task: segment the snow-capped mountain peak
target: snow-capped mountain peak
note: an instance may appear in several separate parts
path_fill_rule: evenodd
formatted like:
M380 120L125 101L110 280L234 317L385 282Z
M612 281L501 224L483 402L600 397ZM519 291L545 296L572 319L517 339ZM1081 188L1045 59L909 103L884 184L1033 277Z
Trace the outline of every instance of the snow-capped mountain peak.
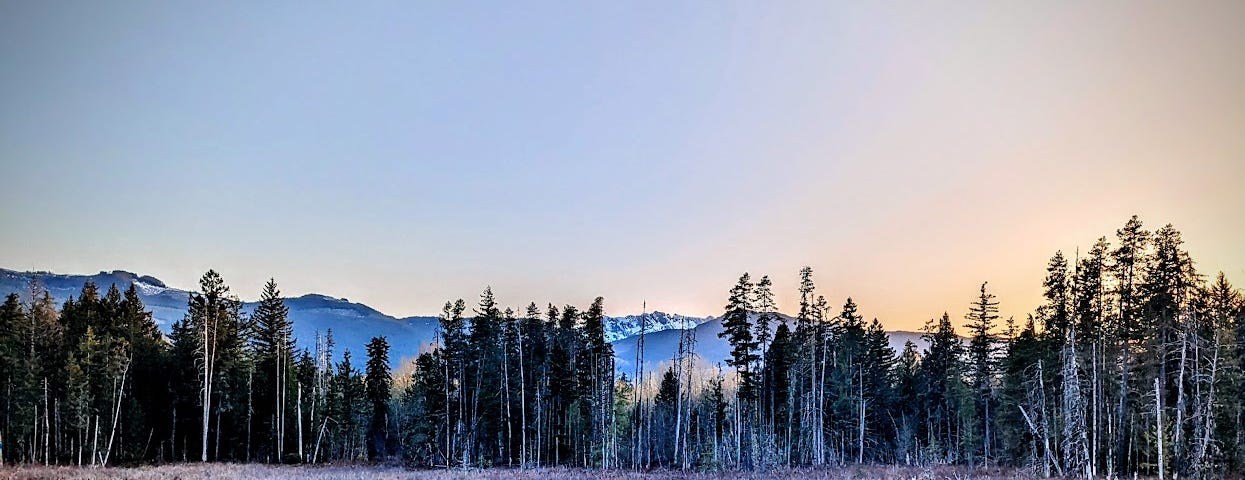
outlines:
M607 317L605 328L605 341L614 342L640 333L642 327L647 334L665 330L693 328L713 318L714 317L692 317L655 311L649 313L616 317Z

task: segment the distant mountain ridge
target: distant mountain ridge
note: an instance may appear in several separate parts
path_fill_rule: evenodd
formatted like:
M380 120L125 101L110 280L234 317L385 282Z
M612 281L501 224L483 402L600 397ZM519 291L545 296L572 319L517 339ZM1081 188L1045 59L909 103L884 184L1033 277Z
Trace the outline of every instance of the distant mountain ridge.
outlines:
M390 364L395 368L418 355L422 348L435 340L439 319L435 316L392 317L364 304L320 294L284 298L293 324L293 333L299 347L314 348L317 337L332 329L336 359L349 350L357 360L365 354L364 346L373 336L385 336L391 345ZM667 361L675 355L680 329L689 328L696 332L697 356L709 365L722 363L729 354L729 344L716 335L723 330L718 317L694 317L656 311L635 315L606 317L605 337L614 346L619 372L626 372L634 368L636 348L642 324L645 332L645 364L654 365ZM162 331L168 333L173 323L184 318L189 292L168 285L154 277L121 270L105 271L92 275L24 272L0 268L0 297L16 292L26 298L32 279L48 291L60 305L70 296L78 296L87 280L95 283L102 293L114 284L123 291L132 283ZM915 332L890 332L891 346L900 352L905 341L912 341L923 349L926 343ZM259 302L244 302L243 311L249 315Z

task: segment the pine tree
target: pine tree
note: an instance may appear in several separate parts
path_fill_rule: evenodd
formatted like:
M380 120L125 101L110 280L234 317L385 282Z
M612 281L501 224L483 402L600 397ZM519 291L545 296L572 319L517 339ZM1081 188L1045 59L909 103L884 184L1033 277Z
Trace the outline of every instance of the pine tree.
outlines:
M756 311L757 315L756 323L754 327L754 336L760 350L760 355L763 357L772 339L772 331L773 325L778 319L777 308L772 290L772 282L768 276L763 276L754 287L751 302L752 309Z
M759 467L763 469L774 463L777 457L774 419L772 413L776 395L771 388L774 382L771 370L766 368L764 364L768 357L773 338L773 328L778 319L777 308L772 290L772 282L768 276L763 276L753 290L752 307L756 312L756 321L754 327L754 336L757 346L756 365L749 370L757 377L755 381L759 390L755 410L760 429L758 450L762 456L759 460L763 462Z
M15 421L29 422L30 429L22 428L29 437L17 437L17 446L25 451L25 460L30 463L52 464L54 460L56 436L52 435L53 417L56 400L64 389L61 372L65 371L67 352L63 325L51 294L37 285L32 285L30 293L31 303L22 334L25 359L21 362L15 393L15 400L21 405L14 416Z
M366 366L366 375L365 379L367 396L371 403L371 418L368 429L368 458L373 461L383 460L389 453L389 404L392 386L392 380L388 363L389 345L384 336L372 338L366 347L368 359Z
M363 459L367 452L367 429L363 426L370 422L370 401L363 375L353 366L351 352L346 350L330 385L329 398L329 418L336 418L334 430L330 440L330 456L336 460L354 461Z
M657 462L662 465L671 466L675 464L677 446L674 440L674 433L678 428L677 405L679 394L679 381L672 366L663 373L654 402L654 426L653 430L656 446L655 450Z
M1107 259L1108 246L1105 237L1100 237L1084 258L1077 262L1072 292L1073 314L1076 324L1076 335L1083 345L1082 363L1088 363L1089 396L1088 419L1089 467L1091 474L1096 476L1100 470L1100 451L1106 451L1105 433L1109 427L1105 413L1107 400L1104 386L1107 376L1108 305L1106 277L1108 272Z
M167 437L168 426L164 419L168 418L171 404L168 361L169 345L152 316L143 303L132 283L126 290L119 307L119 336L125 338L129 346L131 375L129 382L125 386L128 390L125 411L121 413L123 444L133 447L132 451L117 451L126 456L117 458L127 462L136 460L145 461L153 458L159 448L151 448L153 443Z
M501 444L499 432L503 431L499 421L504 410L498 386L502 384L501 316L491 288L486 288L481 296L470 326L466 386L470 411L470 444L478 462L483 465L493 465L504 462L501 456Z
M895 410L894 419L896 423L895 463L910 465L921 462L920 439L918 433L919 426L918 419L921 412L921 359L916 346L912 341L907 340L894 368L894 394Z
M84 360L90 361L82 358L83 350L90 351L95 344L92 332L88 329L89 335L85 336L86 343L80 344L77 351L70 353L65 372L67 379L64 410L65 418L64 422L71 436L70 445L71 463L78 465L91 465L97 458L93 451L86 450L90 437L89 433L93 414L91 406L93 402L87 371L83 366ZM88 457L83 459L84 453Z
M199 338L196 344L196 362L199 367L201 419L200 461L207 462L209 455L209 435L212 431L211 426L213 404L217 406L215 447L214 452L219 453L221 428L229 424L222 421L222 410L228 403L236 401L238 384L235 377L238 365L242 360L242 348L241 302L231 295L221 276L210 269L200 280L200 291L190 294L187 323ZM229 388L229 380L233 380L233 389Z
M1113 349L1116 353L1114 370L1119 373L1114 393L1116 398L1115 413L1115 445L1107 465L1107 476L1116 474L1116 467L1128 468L1129 444L1135 434L1133 423L1128 417L1134 412L1131 400L1135 395L1133 373L1136 361L1133 350L1134 344L1141 334L1143 294L1141 290L1143 266L1146 262L1150 233L1145 230L1137 216L1132 216L1124 226L1116 231L1118 247L1111 252L1113 281L1115 285L1116 315L1112 320Z
M1004 360L1004 379L1003 396L1018 407L1016 411L1004 410L1000 416L1009 420L999 424L1007 427L1000 436L1004 438L1022 438L1028 441L1013 443L1013 456L1021 457L1020 448L1027 447L1028 464L1042 463L1044 475L1049 477L1052 468L1059 468L1056 449L1058 442L1051 440L1057 430L1051 426L1052 407L1047 400L1048 394L1047 379L1052 378L1046 356L1049 352L1049 346L1037 331L1033 317L1029 315L1025 325L1017 336L1009 338L1007 353Z
M607 453L612 432L610 415L613 409L614 371L614 358L612 346L604 339L604 309L602 297L597 297L583 315L583 329L587 347L583 350L586 355L585 362L580 363L581 369L586 369L588 374L588 400L590 408L590 441L589 450L595 459L592 463L608 468L610 457Z
M517 335L519 358L520 402L520 467L526 468L529 464L530 457L529 439L531 435L529 423L530 415L536 413L539 409L528 409L529 398L539 404L540 400L538 387L540 377L537 373L545 357L545 342L543 325L540 319L540 311L535 302L530 302L526 310L525 317L519 322ZM539 427L539 418L530 424Z
M4 465L11 461L12 448L5 450L4 441L15 439L19 430L15 425L14 405L22 400L18 394L22 391L18 382L23 378L24 369L21 328L26 322L26 313L17 293L9 293L0 307L0 408L3 408L3 415L0 415L0 465Z
M824 369L829 371L828 384L822 388L828 388L831 394L829 407L833 421L834 435L840 439L837 456L843 459L851 458L863 462L864 420L862 409L865 401L863 377L866 365L866 334L863 316L859 314L857 304L849 297L845 302L840 313L828 324L827 354L829 358Z
M735 368L739 379L739 396L741 401L749 401L755 396L755 381L751 369L759 357L756 352L757 343L754 339L752 326L749 321L749 315L751 308L752 284L748 274L744 273L732 289L722 319L723 331L717 335L721 338L726 338L731 346L731 356L726 363Z
M403 454L407 461L414 464L429 467L448 464L452 456L445 447L448 437L444 391L446 387L443 374L444 362L443 351L439 349L423 353L417 358L410 382L404 391L402 397L403 430L400 435Z
M982 433L981 439L983 462L988 465L991 454L990 446L992 441L990 430L992 419L991 415L994 403L994 379L997 361L995 357L996 347L996 340L994 332L995 322L998 318L998 302L994 301L995 296L987 292L986 287L987 283L982 283L979 297L966 317L971 335L968 350L971 386L977 399L977 405L982 407L980 419L977 423L981 426L976 431Z
M579 415L584 384L579 361L582 357L580 353L585 348L583 337L575 326L580 314L574 306L566 305L556 319L556 325L552 338L549 378L548 383L549 397L551 457L552 465L563 465L563 459L574 460L579 438L575 429L581 420ZM551 308L549 313L557 315L557 309ZM577 414L565 414L572 411Z
M182 320L175 322L171 327L170 340L171 346L169 355L170 373L168 377L171 402L168 420L170 425L167 441L169 452L168 459L176 461L188 461L191 450L197 447L198 437L191 433L199 428L193 421L202 399L199 389L202 385L197 358L201 339L188 316Z
M1047 264L1047 275L1043 283L1045 304L1039 307L1039 316L1045 323L1045 333L1051 338L1061 343L1065 337L1065 333L1072 325L1071 306L1072 308L1071 290L1072 282L1069 278L1068 269L1068 264L1061 251L1057 251Z
M812 271L811 267L806 266L801 268L799 275L799 284L798 291L800 295L799 311L797 317L798 319L806 321L811 319L813 306L815 286L812 279Z
M93 437L92 464L108 465L113 458L114 447L125 440L119 438L123 401L127 400L128 385L131 381L131 368L134 359L132 346L128 335L125 314L125 301L116 285L112 284L103 298L95 302L94 315L86 330L92 337L92 362L87 364L88 385L93 403L90 407L100 438ZM61 379L57 379L54 396L59 397L64 389ZM63 450L62 445L57 445L57 450Z
M279 462L284 460L286 454L287 414L290 405L289 392L297 386L290 374L296 345L292 337L292 323L288 317L288 308L284 303L274 279L270 279L265 285L259 304L251 316L255 326L255 333L251 346L256 356L255 385L258 385L253 409L258 420L256 428L258 444L262 445L261 452L266 452L271 448L271 455L260 455Z
M727 359L727 364L734 367L739 383L737 388L735 406L737 414L735 437L732 443L735 449L734 457L739 459L741 468L750 468L753 462L750 454L752 450L753 418L757 387L753 369L760 356L757 352L758 343L753 336L753 327L749 320L749 316L752 309L753 286L749 274L744 273L731 290L722 320L723 331L717 336L727 339L732 348L731 357Z
M1105 333L1105 324L1108 311L1106 277L1108 273L1107 257L1108 245L1104 236L1098 239L1085 258L1078 260L1073 288L1073 314L1077 322L1078 337L1085 339L1100 339Z
M82 341L88 328L94 326L99 328L102 314L98 287L91 281L85 282L77 299L71 298L66 302L61 310L61 321L64 337L70 344L75 345Z
M823 327L819 321L824 311L818 304L811 268L806 266L800 270L798 289L800 299L794 335L796 360L790 372L792 388L788 388L788 402L792 409L787 431L792 437L791 451L788 455L788 462L802 463L809 462L820 464L820 445L824 427L817 415L820 410L818 394L819 376L819 366L824 367L824 361L819 361L819 353L824 354L822 333Z
M929 450L927 457L932 461L953 462L959 457L957 448L960 431L957 423L958 405L963 388L962 379L963 367L961 361L963 346L950 321L949 315L945 313L939 320L932 320L927 324L923 338L929 345L921 360L922 380L920 387L921 403L924 409L923 422L927 439L926 445Z
M465 394L467 359L467 340L464 320L462 315L466 308L465 303L461 298L453 303L446 301L439 322L440 350L444 359L441 365L443 370L442 386L444 391L445 424L444 435L444 450L448 466L460 461L464 467L467 454L465 437L467 427Z
M518 389L515 384L518 379L516 373L518 361L518 331L517 326L518 322L512 308L507 308L503 311L501 324L502 386L502 418L504 425L504 430L501 450L508 466L513 466L514 462L515 440L515 422L514 413L516 409L514 403Z
M1228 282L1223 272L1219 272L1214 282L1204 288L1201 294L1201 315L1211 327L1215 336L1212 342L1221 346L1222 352L1216 351L1211 370L1211 374L1216 374L1222 398L1245 399L1245 296ZM1214 428L1204 426L1202 430L1202 447L1211 451L1204 463L1218 463L1228 471L1239 471L1245 464L1245 446L1240 441L1245 435L1245 402L1224 402L1219 412L1203 420L1219 426L1220 432L1214 432ZM1222 459L1216 459L1213 455L1212 441L1217 441L1222 447ZM1216 402L1208 401L1212 406Z
M865 346L861 372L861 397L859 405L860 420L858 438L859 442L857 463L863 463L871 450L875 460L894 461L885 455L891 451L895 440L892 419L899 416L894 413L897 360L895 350L890 346L889 337L879 320L874 318L866 330L864 342Z
M792 413L792 390L796 387L792 381L792 367L796 359L795 344L785 319L778 326L765 356L764 373L765 384L764 389L769 400L765 415L778 440L774 446L782 463L790 466L791 458L793 418Z
M1184 249L1181 234L1169 224L1154 232L1152 239L1153 250L1144 266L1144 280L1140 290L1144 298L1141 302L1142 314L1146 336L1152 339L1148 348L1151 352L1146 356L1154 360L1155 372L1167 404L1174 409L1170 418L1174 423L1170 458L1174 461L1173 470L1180 474L1189 475L1187 443L1183 437L1190 412L1189 392L1192 388L1187 372L1195 359L1190 359L1189 341L1200 332L1190 332L1186 324L1197 319L1190 317L1195 284L1199 281L1187 253Z

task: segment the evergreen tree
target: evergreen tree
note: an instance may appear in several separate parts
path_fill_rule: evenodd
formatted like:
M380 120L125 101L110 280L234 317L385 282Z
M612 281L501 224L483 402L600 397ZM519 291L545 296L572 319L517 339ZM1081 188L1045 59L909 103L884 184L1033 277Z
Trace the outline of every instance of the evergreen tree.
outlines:
M20 394L21 390L19 382L25 375L25 353L22 347L22 326L27 323L26 314L18 294L10 293L0 307L0 383L0 408L3 408L3 415L0 415L0 464L13 461L15 457L12 447L12 440L20 436L14 405L20 405L22 400ZM3 447L6 440L10 442L8 451Z
M388 362L389 350L389 345L384 336L372 338L366 347L368 358L366 366L366 375L365 379L367 396L371 403L371 419L368 429L368 458L374 461L385 459L389 452L389 433L388 429L389 417L389 406L392 384Z
M294 436L298 461L305 462L310 460L307 455L309 442L316 430L316 413L318 393L318 363L316 359L308 349L304 348L298 358L294 373L296 380L294 419L295 427Z
M654 418L655 458L659 464L670 466L674 464L676 451L676 446L674 440L674 431L678 428L676 413L679 391L679 382L673 367L669 367L663 374L654 401Z
M191 293L186 322L198 339L195 345L195 363L199 368L199 404L201 408L200 439L200 461L207 462L211 450L214 458L219 458L222 436L226 436L224 429L231 431L227 436L232 437L240 433L232 426L245 425L245 410L237 407L244 395L244 387L239 374L245 369L242 348L244 327L242 323L241 302L232 296L220 275L210 269L200 280L200 291ZM247 442L226 442L227 450L245 446ZM223 417L227 411L230 415L230 421L226 422ZM214 419L216 427L211 426Z
M467 453L466 444L467 420L465 416L468 410L464 390L466 385L467 351L467 340L464 320L462 315L466 308L465 303L461 298L454 302L446 302L439 320L440 352L443 359L441 363L443 378L441 383L444 395L444 452L448 466L458 462L465 466Z
M815 286L812 279L812 271L811 267L806 266L801 268L799 275L799 285L798 290L800 297L799 310L797 318L803 321L807 321L812 318Z
M94 326L98 329L101 323L101 305L98 288L92 281L86 281L77 299L69 298L61 310L61 321L64 337L70 344L75 345L82 341L88 328Z
M763 276L753 290L753 297L751 301L751 307L758 314L754 328L754 337L760 350L760 355L763 357L772 339L772 331L773 325L778 319L777 308L772 290L772 282L768 276Z
M894 368L894 391L896 434L894 461L906 465L921 463L920 439L918 435L921 400L922 372L921 360L916 344L907 340Z
M793 423L791 398L794 385L791 380L792 366L796 359L795 344L785 318L776 328L773 338L765 354L763 390L767 399L767 407L763 413L764 417L772 429L777 440L774 447L781 462L789 465Z
M168 447L169 453L168 458L177 461L188 461L193 450L197 454L200 437L195 434L202 425L195 422L196 411L202 400L199 390L201 385L197 354L201 339L188 317L174 323L171 328L170 339L171 346L169 355L170 373L168 377L170 394L172 401L170 408Z
M721 338L726 338L731 346L731 356L726 363L735 368L739 381L739 396L741 401L749 401L755 397L755 380L751 369L759 357L756 351L758 343L754 340L752 326L749 321L749 315L751 308L752 284L748 274L744 273L739 279L736 285L731 289L725 313L722 318L723 331L717 335Z
M1071 313L1072 301L1070 297L1072 282L1069 278L1067 262L1061 251L1057 251L1047 264L1047 275L1043 283L1045 303L1039 307L1039 317L1045 322L1045 334L1061 343L1065 333L1072 323Z
M56 399L63 397L64 385L62 372L66 370L67 352L63 325L50 293L38 286L32 286L30 294L31 303L25 324L22 329L24 358L19 364L18 378L14 387L14 400L20 405L15 411L14 420L28 422L29 428L23 426L14 439L19 452L24 450L25 462L49 464L54 462L53 455L58 454L57 436L51 434Z
M982 408L980 418L976 423L978 427L972 433L981 433L980 440L982 447L983 462L988 464L990 459L992 438L990 432L994 407L994 382L997 359L995 355L996 351L995 322L998 318L998 302L994 301L995 296L987 292L986 287L987 283L983 283L980 288L980 295L970 311L966 316L971 336L968 348L969 376L972 388L976 397L976 405Z
M1107 257L1108 246L1105 237L1098 239L1085 258L1079 261L1074 281L1073 311L1078 325L1078 336L1085 339L1101 339L1105 333L1105 325L1108 308L1106 294L1106 276L1108 272Z
M546 328L541 319L541 311L532 301L527 308L524 317L520 322L519 342L521 435L520 440L520 467L527 467L536 456L533 451L539 452L540 446L534 431L539 431L543 420L541 408L545 383L541 381L546 377L547 370L546 365L548 345Z
M364 425L370 422L370 404L363 376L353 365L351 352L346 349L333 377L328 394L328 415L337 421L332 422L333 430L329 439L329 455L333 460L352 461L364 460L367 452L367 430Z
M1108 376L1107 361L1109 304L1107 283L1108 267L1107 263L1108 247L1105 237L1100 237L1084 258L1077 263L1072 296L1074 318L1076 322L1076 336L1083 342L1081 363L1088 366L1089 394L1087 436L1089 447L1089 469L1097 476L1104 454L1109 446L1104 437L1108 429L1108 416L1105 411L1107 396L1102 384Z
M1228 282L1223 272L1219 272L1214 281L1201 292L1203 314L1218 336L1212 341L1223 347L1221 364L1222 368L1219 379L1223 387L1222 394L1229 398L1238 399L1245 398L1245 296ZM1242 437L1245 433L1245 401L1224 402L1224 407L1211 419L1217 427L1214 436L1234 440ZM1238 442L1228 441L1223 443L1220 465L1228 471L1239 471L1245 464L1245 446ZM1212 433L1208 430L1201 433Z
M482 293L470 325L466 386L470 411L470 444L479 465L496 465L504 462L501 453L503 444L500 434L503 430L500 424L504 407L498 386L502 384L501 315L490 287Z
M857 304L849 297L845 302L840 313L829 326L829 343L827 351L830 359L825 368L829 373L828 387L831 394L829 402L835 437L841 439L842 446L836 455L862 462L864 453L863 440L865 395L864 386L864 377L866 366L866 334L863 316L859 314Z
M872 455L875 461L893 462L891 455L896 440L892 420L900 415L895 414L895 386L897 382L897 361L896 354L889 342L889 336L878 319L874 318L867 328L865 334L861 381L860 423L859 442L863 447L858 450L858 462L863 463L868 455Z
M927 324L923 338L929 345L921 360L922 378L920 397L924 411L922 416L926 437L927 457L930 461L943 462L955 462L959 457L958 445L961 433L957 419L959 411L958 405L965 389L962 380L962 343L952 326L948 314L944 314L939 320L932 320Z
M132 283L126 290L120 305L120 329L129 346L131 371L125 408L120 418L123 423L123 444L131 448L121 460L128 461L147 461L155 458L159 448L151 448L152 444L168 437L169 424L166 420L171 413L168 355L169 345L152 316L143 303L135 287Z
M748 319L752 310L753 288L749 274L744 273L731 290L722 320L723 331L717 335L721 338L726 338L731 346L731 357L727 359L727 364L734 367L738 382L735 405L736 413L734 436L732 443L734 447L734 457L738 459L741 468L750 468L753 463L753 424L757 394L757 383L753 369L755 364L760 358L758 351L758 344L753 335L753 326Z
M1008 459L1012 465L1033 465L1038 463L1040 458L1046 458L1050 454L1043 450L1042 435L1049 433L1039 429L1038 419L1026 418L1025 410L1041 413L1040 409L1033 408L1035 401L1031 387L1039 370L1039 363L1046 355L1048 349L1040 338L1034 322L1031 316L1015 336L1009 336L1001 365L1002 379L999 395L1000 405L1017 406L1022 408L1004 408L999 411L996 424L999 428L997 435L1004 450L995 456Z
M1113 281L1115 285L1116 315L1112 320L1113 349L1116 354L1114 370L1119 373L1113 394L1117 400L1115 404L1115 445L1107 466L1109 475L1115 473L1115 467L1128 468L1130 443L1137 433L1133 427L1134 423L1130 418L1134 411L1133 399L1136 395L1133 374L1137 361L1132 347L1143 333L1143 305L1144 295L1141 289L1143 270L1146 260L1150 237L1137 216L1133 216L1116 232L1118 247L1111 252Z
M412 373L411 380L402 395L402 408L404 415L401 442L403 453L407 461L413 464L428 467L439 465L448 465L450 457L445 441L448 440L446 405L443 393L446 387L443 374L444 362L440 349L421 354L416 360L415 369Z
M609 467L609 456L607 452L612 431L612 420L610 415L613 410L614 372L614 358L612 346L604 339L604 309L602 297L597 297L591 305L583 314L583 333L586 344L582 351L585 355L584 361L579 362L581 370L588 374L584 386L588 388L587 400L590 407L589 422L589 434L590 444L588 448L593 458L592 463L604 467Z
M258 419L255 426L256 442L260 447L260 458L269 458L276 461L283 461L286 455L287 413L291 405L290 393L296 386L296 379L291 376L290 370L293 364L293 353L296 346L292 336L292 323L288 317L288 308L284 303L274 279L270 279L265 285L259 304L252 315L255 331L251 347L255 353L256 365L254 382L256 386L253 408L254 416Z

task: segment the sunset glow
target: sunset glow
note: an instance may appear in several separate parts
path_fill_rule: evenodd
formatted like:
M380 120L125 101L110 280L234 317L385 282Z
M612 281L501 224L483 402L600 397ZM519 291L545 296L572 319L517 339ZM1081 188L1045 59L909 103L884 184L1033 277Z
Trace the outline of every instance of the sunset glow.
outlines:
M359 301L396 316L435 315L447 299L472 298L490 284L502 305L585 304L601 294L611 315L657 310L691 315L720 315L726 292L742 272L772 276L781 310L793 311L798 268L812 265L819 290L837 307L849 296L890 329L915 329L946 310L958 323L984 280L999 297L1003 316L1022 318L1038 305L1046 260L1058 249L1071 258L1136 214L1152 229L1173 223L1206 276L1222 270L1235 285L1245 281L1245 2L819 2L669 4L665 2L407 3L370 5L222 4L4 2L0 7L0 160L4 174L0 267L77 273L126 268L189 290L207 268L218 269L243 298L256 299L265 280L274 275L288 295L317 292Z

